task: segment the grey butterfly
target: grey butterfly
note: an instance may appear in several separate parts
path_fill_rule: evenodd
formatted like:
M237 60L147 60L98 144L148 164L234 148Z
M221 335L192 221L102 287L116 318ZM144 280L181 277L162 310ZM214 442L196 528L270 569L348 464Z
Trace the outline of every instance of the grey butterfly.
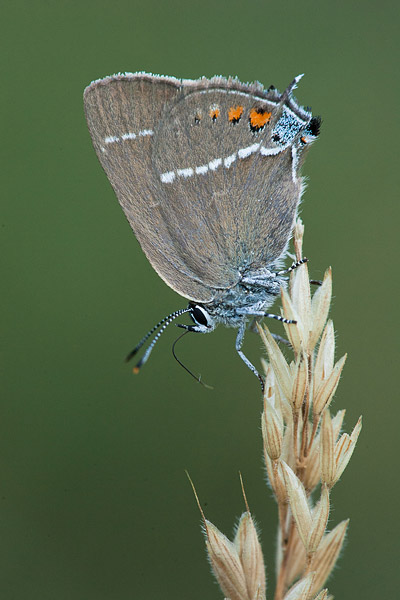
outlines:
M266 91L260 83L244 84L237 79L218 77L187 80L141 73L127 73L104 78L91 83L84 91L85 112L94 148L138 241L154 269L173 290L189 300L189 305L162 319L139 343L129 356L134 356L151 335L156 334L135 368L136 372L147 360L159 336L173 320L188 312L194 325L178 324L188 331L209 333L219 324L237 328L236 349L245 363L262 382L262 377L241 350L247 322L254 318L272 317L285 322L282 317L266 313L285 282L287 273L301 264L305 259L281 271L293 227L303 186L299 172L308 149L319 133L321 120L297 104L292 94L301 76L295 78L282 95L272 86Z

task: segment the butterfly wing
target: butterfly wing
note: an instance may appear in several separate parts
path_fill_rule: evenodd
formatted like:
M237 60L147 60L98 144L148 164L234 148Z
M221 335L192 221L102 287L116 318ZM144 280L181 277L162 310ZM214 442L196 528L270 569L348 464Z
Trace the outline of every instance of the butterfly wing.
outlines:
M272 264L285 250L291 233L302 188L299 168L312 137L306 132L312 116L298 106L290 94L296 79L282 96L275 91L266 92L258 84L246 85L232 79L214 78L183 85L183 94L165 107L161 121L155 133L153 157L155 169L162 183L159 199L166 223L172 226L176 252L191 270L199 275L204 283L215 288L226 288L235 285L246 270L256 270Z
M307 144L300 140L313 141L309 129L311 114L300 108L291 96L293 84L281 95L274 90L266 91L258 84L245 85L234 79L214 78L191 81L137 74L107 78L94 83L85 90L85 110L95 149L139 242L153 267L172 288L187 298L204 303L211 301L217 289L232 288L240 279L243 272L268 266L284 252L291 232L302 187L298 172Z

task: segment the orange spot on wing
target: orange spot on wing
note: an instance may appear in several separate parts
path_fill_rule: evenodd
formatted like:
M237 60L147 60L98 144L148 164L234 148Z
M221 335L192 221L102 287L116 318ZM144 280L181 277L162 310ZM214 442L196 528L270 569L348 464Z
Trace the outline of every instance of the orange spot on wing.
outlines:
M304 145L305 144L307 143L307 139L305 137L301 137L301 141Z
M140 369L136 366L132 369L132 371L134 374L138 374Z
M209 112L209 116L214 120L219 117L220 111L220 110L216 108L211 108Z
M228 118L230 122L238 122L243 113L243 109L244 110L242 106L238 106L234 107L231 107L228 112Z
M249 118L250 120L250 124L252 128L259 129L265 126L269 121L271 117L271 112L266 112L259 108L251 109Z

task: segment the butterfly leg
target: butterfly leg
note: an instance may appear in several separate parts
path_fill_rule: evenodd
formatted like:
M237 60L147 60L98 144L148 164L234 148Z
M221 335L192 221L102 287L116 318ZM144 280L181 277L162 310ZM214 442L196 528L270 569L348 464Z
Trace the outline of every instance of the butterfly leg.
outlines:
M246 328L246 322L244 319L239 327L238 333L236 339L236 345L235 343L236 350L241 358L249 369L250 369L259 380L261 384L262 390L264 392L264 381L262 377L254 366L244 354L241 349L243 344L244 336Z
M257 324L260 322L260 318L254 317L250 323L248 330L254 333L258 334ZM289 341L281 336L277 334L271 332L272 337L279 343L281 343L287 346L291 347L291 345Z
M293 263L289 268L276 272L275 275L277 275L281 276L289 273L296 269L303 264L307 262L309 260L305 257Z
M305 257L300 260L296 262L293 263L289 268L275 273L275 275L277 275L281 276L289 273L294 270L301 265L309 261L306 257ZM320 286L322 285L322 281L318 280L310 279L310 284Z

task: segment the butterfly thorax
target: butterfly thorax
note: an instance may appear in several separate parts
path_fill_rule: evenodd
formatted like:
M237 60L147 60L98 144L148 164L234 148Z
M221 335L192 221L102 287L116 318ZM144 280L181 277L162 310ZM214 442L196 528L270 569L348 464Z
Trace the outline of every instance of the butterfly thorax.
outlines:
M216 325L220 323L228 327L239 327L242 322L253 316L262 316L266 309L272 305L281 288L286 282L285 278L267 269L245 273L237 284L233 287L229 289L217 291L212 302L202 305L207 312L213 319Z

